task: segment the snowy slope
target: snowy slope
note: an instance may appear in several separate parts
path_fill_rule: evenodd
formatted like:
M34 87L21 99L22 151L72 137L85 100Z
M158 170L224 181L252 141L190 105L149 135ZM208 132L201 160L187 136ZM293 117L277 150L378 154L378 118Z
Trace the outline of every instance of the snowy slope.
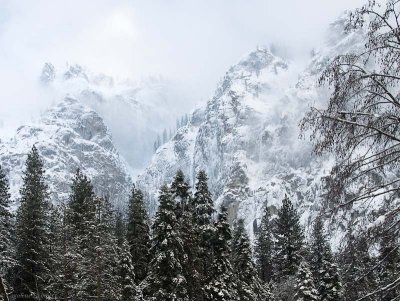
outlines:
M153 143L156 139L158 134L162 133L164 129L168 130L175 127L176 119L191 109L192 105L185 96L186 94L185 87L173 81L159 77L147 78L139 81L125 80L118 80L103 74L96 74L79 65L68 65L63 68L57 68L47 62L43 68L40 78L44 94L48 97L58 101L68 95L75 98L95 111L102 117L113 135L114 144L128 163L133 174L147 166L153 153Z
M0 163L9 175L12 196L17 199L22 182L22 175L27 154L35 144L45 163L46 175L50 190L52 201L56 203L67 199L70 188L71 180L77 168L81 169L93 182L96 192L101 196L110 196L112 201L117 205L122 204L127 198L131 184L126 166L113 144L111 136L101 117L95 112L72 98L66 97L63 101L46 111L38 123L20 127L14 137L8 141L0 141Z
M361 46L364 39L363 32L348 34L343 33L344 16L331 25L326 46L322 49L314 52L306 69L293 82L293 75L297 70L290 63L274 55L266 49L259 48L230 68L218 85L214 95L203 108L196 109L191 116L190 124L180 130L172 140L160 147L154 156L150 165L138 178L138 185L148 192L149 207L153 214L157 204L157 191L161 184L170 182L177 169L181 167L192 184L197 170L205 169L210 177L209 184L218 205L222 203L228 206L231 220L240 217L245 218L249 233L260 215L265 199L274 212L287 192L302 213L303 224L308 225L319 209L324 189L321 179L327 175L333 163L332 158L314 158L311 153L311 146L306 140L299 140L298 124L311 104L317 105L326 101L328 96L327 91L317 87L317 80L321 72L331 58L338 54Z

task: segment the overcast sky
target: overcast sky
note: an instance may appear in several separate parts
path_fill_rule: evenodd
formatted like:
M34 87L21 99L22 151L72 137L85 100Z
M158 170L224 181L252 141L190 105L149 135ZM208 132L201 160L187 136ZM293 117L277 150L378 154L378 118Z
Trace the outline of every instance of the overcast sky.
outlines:
M301 59L308 55L313 47L321 43L323 35L329 23L345 10L359 6L365 1L359 0L178 0L144 0L138 1L106 0L0 0L0 115L11 115L40 101L40 95L36 95L31 88L44 62L49 61L59 66L67 62L81 64L96 72L102 72L116 76L137 78L153 75L161 75L173 79L179 79L194 89L195 98L209 98L217 82L223 75L227 68L258 45L277 44L292 59Z

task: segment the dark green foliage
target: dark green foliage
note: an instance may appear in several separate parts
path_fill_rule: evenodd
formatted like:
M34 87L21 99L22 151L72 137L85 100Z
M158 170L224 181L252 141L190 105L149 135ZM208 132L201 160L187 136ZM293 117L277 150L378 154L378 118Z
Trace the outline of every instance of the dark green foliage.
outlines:
M380 264L378 270L378 279L380 287L386 287L397 280L400 274L400 251L398 233L397 235L395 230L389 226L395 224L394 218L389 217L385 222L382 228L385 229L385 228L390 229L382 231L379 243L379 253L378 260ZM381 300L384 301L395 300L400 294L400 285L397 285L392 288L381 293L380 296Z
M3 169L2 169L0 165L0 274L3 278L5 289L7 286L6 277L9 278L11 269L15 263L14 257L15 249L14 251L13 230L13 226L12 215L10 209L11 201L9 191L9 184Z
M213 246L213 258L208 281L204 288L205 292L206 300L229 301L237 299L237 292L236 281L233 273L233 269L230 261L231 253L230 243L232 238L230 227L227 221L227 208L222 207L215 225L216 231L212 242Z
M181 260L184 255L183 243L179 235L178 224L175 211L176 205L172 198L171 192L167 186L162 186L159 197L159 205L153 225L153 244L152 251L154 257L151 263L150 275L148 280L149 288L152 300L163 301L174 301L189 300L186 288L186 280L183 274L183 266Z
M85 245L88 247L81 251L83 259L81 265L78 269L80 278L78 283L77 300L87 300L95 296L95 300L114 300L120 296L120 287L118 282L117 271L118 257L116 240L114 236L114 228L115 222L111 205L107 199L99 198L93 198L94 220L87 222L88 229Z
M33 146L31 151L28 155L26 162L26 167L23 178L23 185L20 191L21 197L21 202L17 212L16 227L16 258L18 262L15 273L14 292L17 295L30 295L31 297L24 300L31 300L42 297L46 294L46 285L49 280L48 261L49 256L48 243L48 234L49 208L47 187L44 174L43 163L35 146Z
M137 287L134 280L135 278L134 269L132 261L132 257L130 253L129 246L124 239L120 248L119 255L118 270L119 282L121 286L121 301L133 301L133 300L137 301L142 300L142 296L140 291Z
M271 219L267 201L264 206L264 213L262 217L260 225L257 230L256 236L255 247L255 255L256 263L258 271L260 278L264 283L268 283L272 280L273 270L273 261L272 257L273 253L273 246L274 248L272 237L272 224L269 219Z
M194 217L196 224L200 226L200 227L205 226L212 224L212 216L215 211L212 198L208 188L208 178L205 171L201 170L197 175L197 181L195 187L196 191L194 194L193 202L194 212Z
M129 201L127 231L127 240L132 257L132 261L136 276L136 282L137 284L144 280L148 272L148 267L150 260L150 230L147 212L144 204L143 195L140 190L133 188Z
M75 229L76 235L84 235L87 228L86 222L94 219L93 202L94 194L93 187L89 179L78 168L72 182L71 189L72 193L70 194L68 206L69 206L71 215L69 220Z
M282 206L278 211L278 217L276 221L274 236L275 241L274 256L274 263L276 276L279 280L287 276L294 275L301 260L303 243L304 238L302 229L299 220L299 216L293 205L286 194L282 202Z
M49 251L48 265L50 273L50 277L49 282L47 286L48 296L57 299L61 299L63 295L63 284L61 279L63 279L63 265L62 267L63 259L63 216L62 207L57 207L53 205L50 205L49 223L48 242L48 253Z
M177 204L176 213L178 221L181 217L182 217L183 213L187 210L190 202L190 188L189 184L185 181L185 177L182 171L183 170L178 170L174 178L170 188L171 192L173 198Z
M186 280L186 289L188 293L189 299L193 301L197 300L201 300L202 295L201 288L201 262L199 259L199 241L198 230L195 223L197 216L194 211L196 206L191 196L189 184L185 181L185 177L182 171L178 170L171 185L171 189L172 197L176 204L175 211L177 219L179 235L183 244L183 256L181 259L183 274Z
M259 279L256 269L252 260L252 254L250 241L244 226L244 221L240 218L235 226L232 244L232 263L233 269L237 283L237 295L240 300L247 301L265 300L267 296L267 292Z
M212 256L209 255L213 253L212 239L215 233L215 228L213 222L214 207L212 198L208 188L208 179L206 173L201 170L197 175L196 189L193 200L193 217L195 225L195 231L197 239L197 255L198 259L197 265L197 269L200 279L200 283L203 288L206 284L209 272L212 265Z
M319 301L318 297L317 292L315 288L313 279L312 274L308 265L306 261L302 261L298 269L296 276L296 294L294 298L295 301Z
M321 301L340 301L342 298L342 288L338 270L333 258L324 230L323 221L321 216L318 216L315 221L311 238L310 251L310 256L311 268L318 293L319 299Z
M324 231L323 224L322 216L318 216L314 222L313 230L311 238L310 249L310 264L314 279L318 284L320 279L320 272L322 269L324 260L330 261L332 258L329 247L327 243Z
M124 219L122 211L118 210L116 214L115 221L115 230L114 228L115 237L117 240L117 246L120 248L122 248L123 243L126 239L126 223Z
M201 266L201 261L199 257L199 242L198 238L193 220L192 207L188 207L188 210L185 211L179 221L179 234L181 238L183 245L183 256L181 259L183 270L183 275L186 280L188 296L191 301L201 300L202 295L200 270Z
M339 273L337 266L335 263L325 260L323 262L322 268L320 272L320 277L318 289L319 301L339 301L343 300L343 291Z
M358 233L356 237L350 227L347 232L346 240L346 244L343 250L341 251L339 261L342 271L342 278L344 285L344 300L349 301L356 300L364 296L369 292L371 288L376 287L375 276L373 273L365 273L375 264L369 254L369 246L366 234ZM371 298L366 298L365 300L370 301L375 300L373 297Z
M91 181L78 168L72 182L68 205L65 212L65 217L67 225L64 230L66 231L66 239L64 259L67 263L64 266L65 280L64 295L75 300L82 300L91 293L88 287L90 282L89 278L93 277L87 272L90 259L86 257L94 248L94 241L92 241L93 232L95 227L96 212L95 197Z

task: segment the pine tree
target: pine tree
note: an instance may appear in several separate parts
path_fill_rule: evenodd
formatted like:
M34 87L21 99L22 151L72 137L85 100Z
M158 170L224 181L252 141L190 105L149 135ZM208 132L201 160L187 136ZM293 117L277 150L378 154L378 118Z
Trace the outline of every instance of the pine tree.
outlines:
M176 301L189 300L186 288L186 280L183 275L181 258L183 257L183 244L178 231L178 222L176 218L175 209L176 205L172 198L171 192L167 186L162 186L159 197L159 205L153 225L153 244L152 251L154 257L151 263L150 275L148 280L150 293L153 300L160 301Z
M193 215L195 226L195 230L198 242L198 255L199 264L198 268L199 272L200 282L204 286L210 269L212 264L212 259L209 254L212 254L212 239L215 233L215 228L213 222L214 207L212 198L208 188L206 172L201 170L197 175L196 189L193 200Z
M164 128L163 135L163 144L165 144L168 140L168 136L166 128Z
M273 245L271 224L270 219L271 219L269 209L266 201L264 208L264 213L262 217L261 222L256 234L255 249L255 256L257 268L261 279L264 283L269 283L272 279L273 272L272 255L274 245Z
M72 191L69 197L69 201L68 205L70 209L71 216L70 217L70 221L74 228L75 234L80 236L84 235L87 228L87 221L94 219L94 215L93 206L93 200L95 195L93 190L93 186L87 176L82 173L78 168L72 181L71 190Z
M321 301L332 301L336 300L340 301L342 297L342 289L339 274L332 255L328 241L324 232L322 216L318 216L315 221L311 237L310 256L311 268L318 293L319 299Z
M332 257L330 253L329 247L325 235L323 225L323 221L321 216L318 216L315 220L311 237L310 254L310 264L314 279L315 279L316 283L319 283L321 277L320 272L322 271L323 267L324 260L331 261Z
M201 262L199 259L199 241L196 227L194 222L195 216L195 205L191 196L189 184L185 181L185 177L182 171L178 170L171 185L171 191L173 199L176 204L175 211L178 223L178 229L183 245L183 251L181 261L182 262L183 274L186 280L187 288L186 287L190 300L201 300L202 295L201 292L201 275L200 277Z
M378 259L381 264L378 270L379 278L379 282L381 287L387 287L391 283L395 282L398 278L400 273L400 253L399 246L398 235L396 235L396 229L390 228L389 225L393 225L395 223L393 217L388 217L383 228L392 229L387 231L383 231L380 238L379 245L379 254ZM400 294L400 287L396 286L391 289L382 293L380 297L382 301L396 300L396 299Z
M190 301L202 300L201 278L200 273L201 266L201 262L199 258L199 242L194 223L193 218L192 206L188 206L188 210L184 211L182 216L178 223L178 229L183 245L183 251L181 259L183 271L183 274L186 280L187 290Z
M122 248L123 242L125 241L126 237L126 226L123 214L119 209L116 214L114 234L117 241L117 246L120 248Z
M295 301L319 301L318 297L316 289L315 290L312 274L308 265L305 261L302 261L298 269L298 271L296 277L296 294L294 298Z
M200 170L197 175L197 181L195 187L196 191L194 194L193 202L194 212L194 218L197 225L202 226L208 226L212 224L212 216L215 212L212 199L211 194L208 188L208 183L207 185L208 178L204 170Z
M122 287L121 294L121 301L138 301L143 299L141 292L136 285L134 280L135 278L134 269L132 261L132 257L129 248L129 246L126 240L124 240L120 249L119 260L119 264L118 262L119 269L118 273L119 277L119 281Z
M16 228L16 258L18 262L15 273L14 294L21 296L31 296L23 299L25 300L32 300L43 297L46 293L45 289L49 276L48 266L47 265L49 256L47 234L48 236L48 227L49 207L47 186L45 182L43 163L35 146L33 146L31 151L28 155L26 162L26 167L23 178L23 185L20 191L21 199L20 206L17 211ZM15 300L19 300L18 296Z
M146 278L148 271L148 267L150 260L150 254L149 252L151 244L150 237L150 231L148 217L144 202L143 195L141 191L133 187L129 202L127 232L127 241L131 252L134 269L136 276L136 284L138 284Z
M120 286L118 282L118 273L117 269L118 263L117 243L114 234L114 228L115 222L111 204L108 199L95 197L93 200L94 220L87 220L88 231L85 236L85 244L86 248L81 253L83 258L82 265L79 269L80 275L80 288L77 294L77 300L86 300L90 299L101 300L114 300L120 297Z
M78 168L72 182L71 189L71 193L69 197L68 207L66 211L67 215L67 232L66 249L67 253L64 253L64 260L68 262L64 264L66 276L64 289L65 289L64 295L74 300L84 300L95 296L93 290L95 274L90 271L91 260L94 255L96 242L93 240L96 223L96 211L95 196L91 182Z
M162 142L160 135L158 133L157 138L157 149L161 146Z
M232 264L234 273L237 280L237 292L239 300L247 300L251 301L260 300L265 300L267 296L267 293L262 285L257 273L256 269L252 260L252 254L250 241L244 226L244 219L239 219L235 226L232 244Z
M12 215L10 209L11 201L9 191L9 184L5 174L3 170L0 165L0 277L3 277L4 288L6 291L8 284L7 286L6 278L9 274L9 273L15 262L13 258L14 250L14 243L12 237ZM1 293L0 295L0 301L1 299Z
M204 288L206 297L205 300L222 301L228 301L237 300L236 281L234 277L233 270L230 260L231 254L230 242L232 237L230 227L227 221L227 208L222 207L215 225L216 230L215 235L212 241L213 247L212 259L212 264L208 281Z
M158 145L157 146L157 141L154 141L153 146L153 152L155 153L157 151Z
M75 265L80 260L77 248L71 238L72 229L68 219L70 215L68 212L69 208L63 203L58 206L52 208L50 220L51 225L49 237L50 241L50 254L49 261L52 265L52 278L49 284L48 289L50 296L57 300L69 300L71 293L76 286L74 274L76 272Z
M324 260L322 264L322 267L320 271L318 291L319 301L339 301L343 300L342 290L342 286L338 269L335 263Z
M282 206L278 211L278 217L276 221L276 229L274 233L275 244L274 255L275 272L278 280L290 275L294 275L301 260L301 255L303 244L303 240L304 238L302 229L299 220L299 216L292 203L286 195L282 202Z
M339 262L343 272L342 275L344 295L344 300L349 301L356 300L366 295L372 288L376 287L375 276L373 273L365 274L365 271L374 265L369 253L369 244L364 234L358 233L356 237L350 224L345 238L346 244L340 255ZM375 300L372 298L368 298L365 300L370 301Z
M185 181L185 177L182 171L183 170L178 170L175 176L171 185L171 190L172 196L175 201L177 205L176 209L177 219L179 220L182 216L184 211L188 210L188 208L190 201L190 188L189 184Z

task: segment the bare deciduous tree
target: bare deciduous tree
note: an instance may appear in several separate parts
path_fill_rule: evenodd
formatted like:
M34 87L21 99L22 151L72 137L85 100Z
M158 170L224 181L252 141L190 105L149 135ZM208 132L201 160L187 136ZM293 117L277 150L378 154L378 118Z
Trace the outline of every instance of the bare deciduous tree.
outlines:
M400 208L399 203L400 181L399 165L400 161L400 14L400 0L390 0L384 5L372 0L364 6L351 13L346 27L347 31L362 29L367 32L367 40L364 49L356 53L341 55L332 60L319 79L321 85L327 84L333 90L326 109L312 108L300 124L303 133L310 131L316 154L331 152L335 154L338 162L331 172L327 198L334 203L334 208L346 210L360 206L364 206L377 199L386 199L390 204L378 221L389 220L393 222L385 223L388 231L398 236L400 229ZM378 290L391 289L399 284L400 278L393 282L392 286L382 287Z

